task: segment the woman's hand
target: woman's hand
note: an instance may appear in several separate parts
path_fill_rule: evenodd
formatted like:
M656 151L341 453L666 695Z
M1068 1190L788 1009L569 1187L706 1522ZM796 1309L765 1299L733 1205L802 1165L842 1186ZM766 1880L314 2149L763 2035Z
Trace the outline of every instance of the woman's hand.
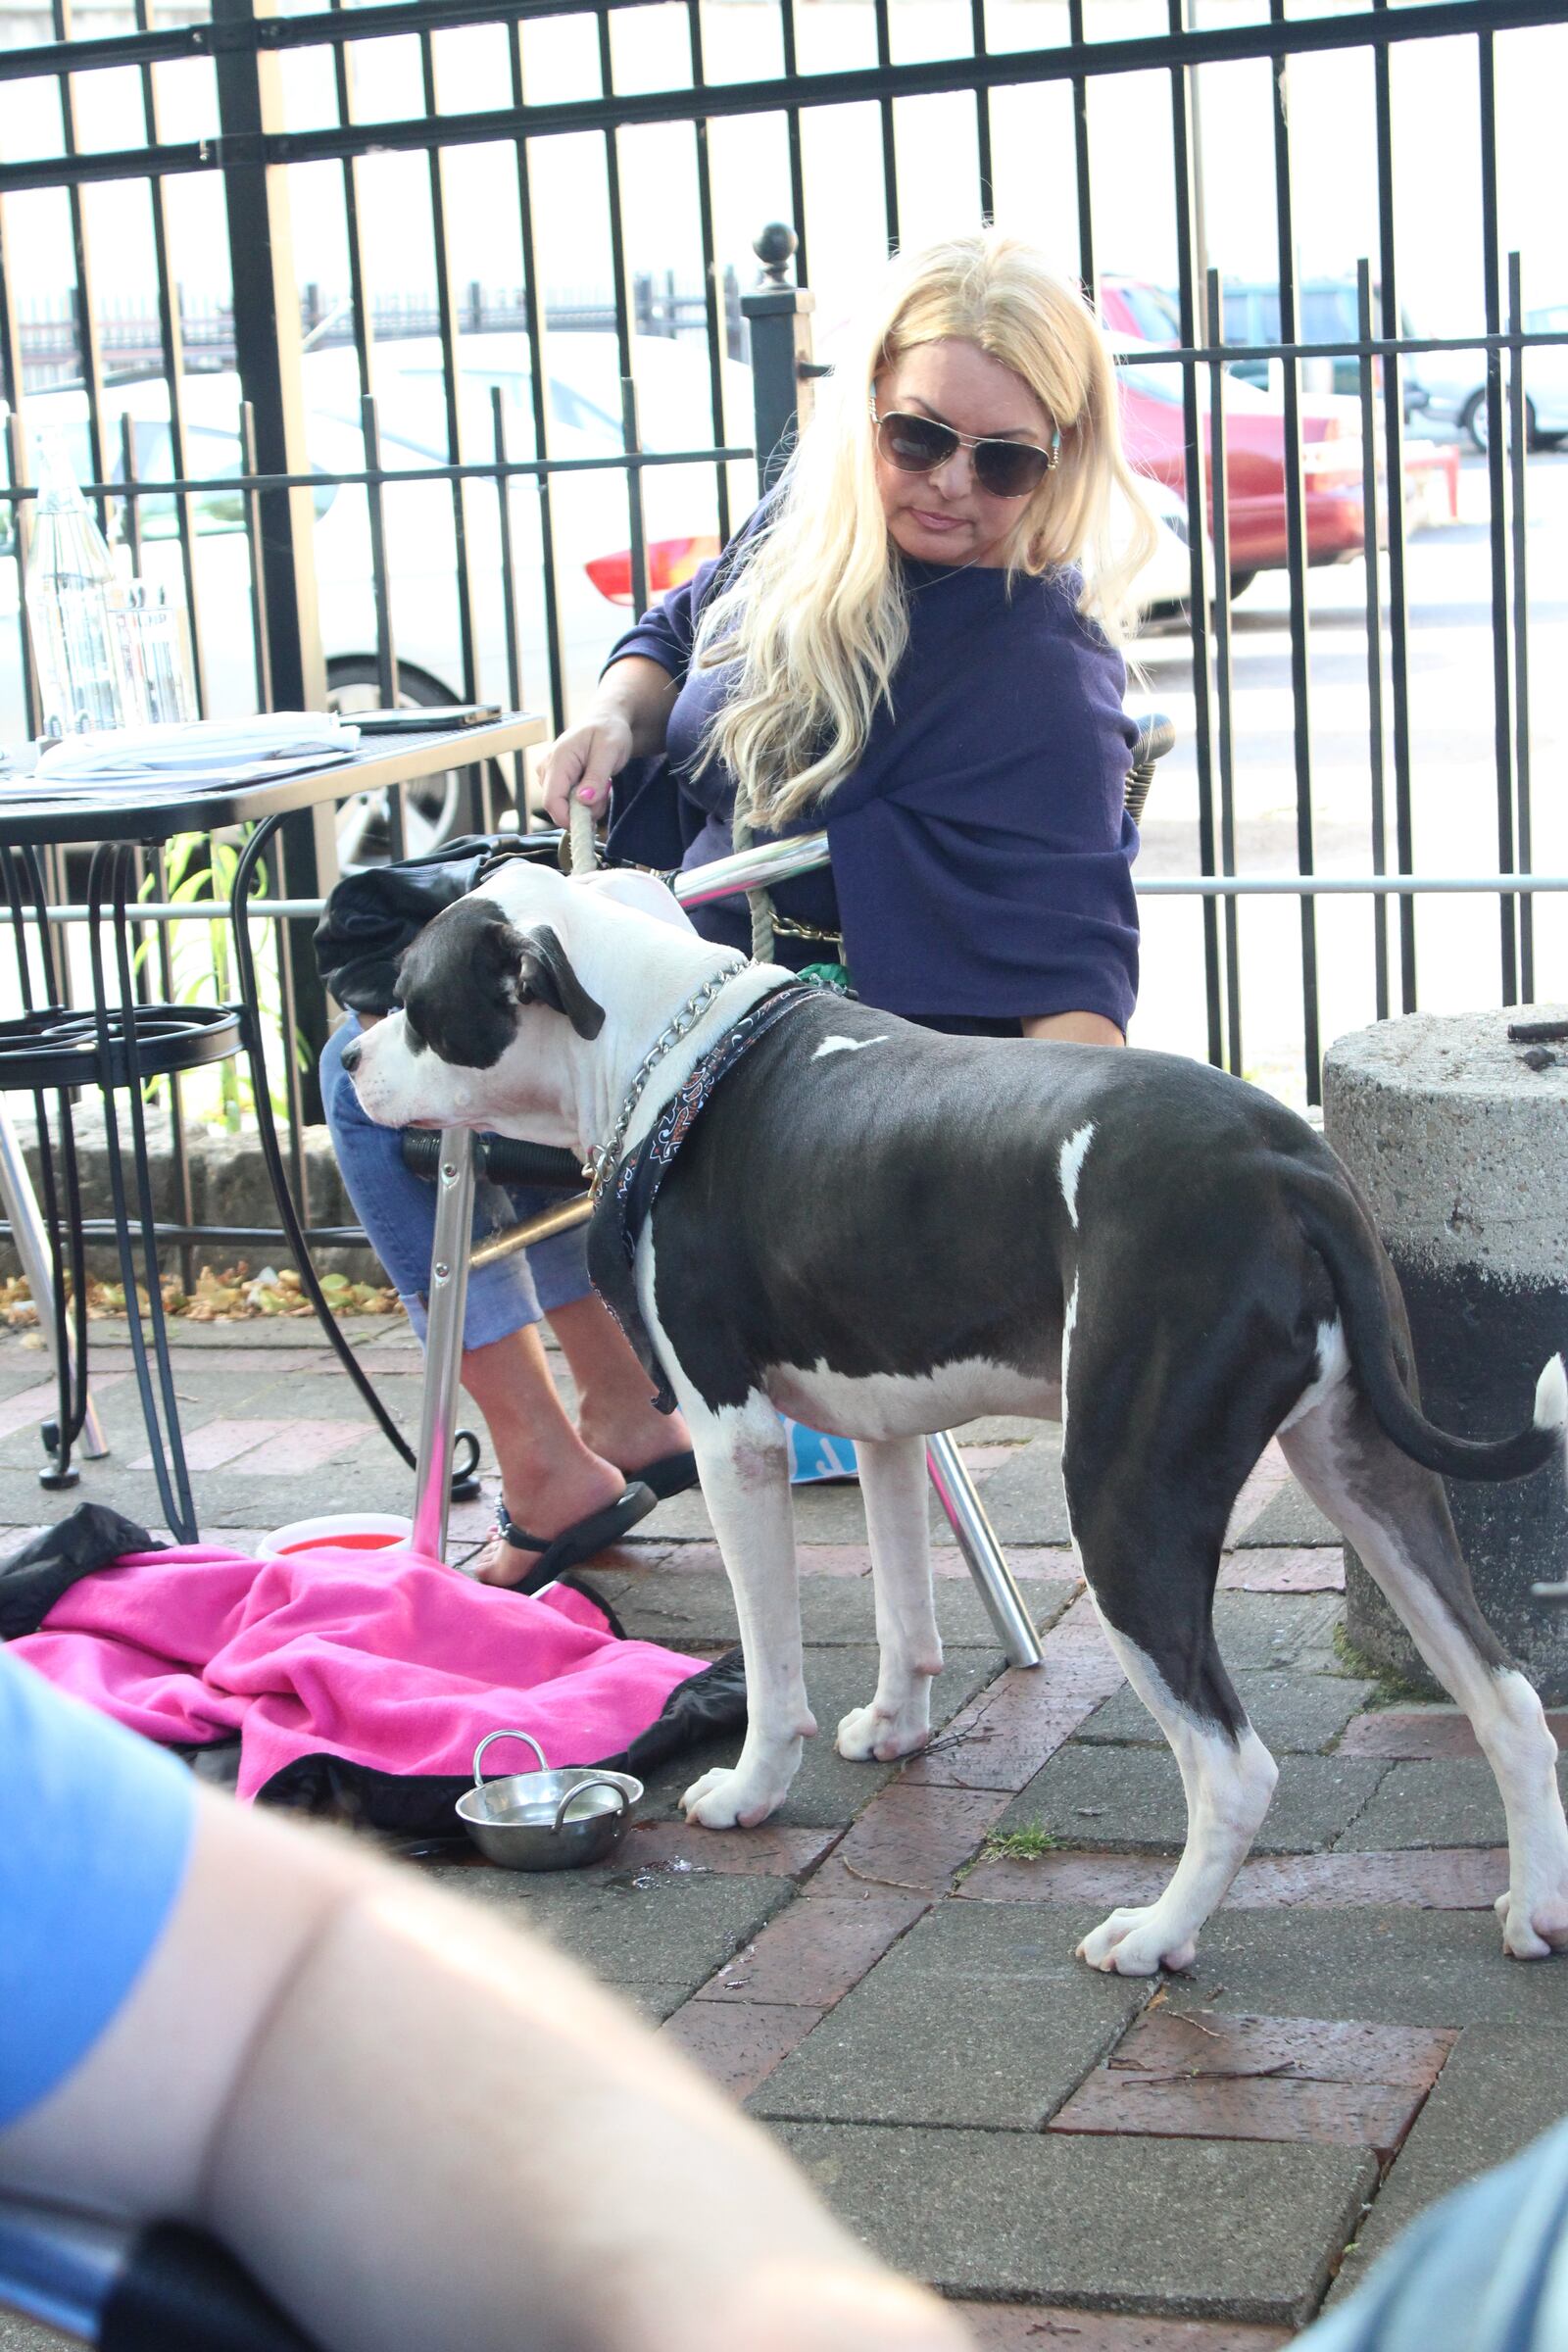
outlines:
M564 828L569 824L569 803L574 791L588 808L601 812L608 802L611 781L634 755L632 729L619 712L599 712L562 733L548 751L541 767L544 811L550 822Z
M545 754L540 772L545 812L552 822L564 828L569 824L569 802L574 790L588 808L601 814L608 805L611 780L633 759L662 751L669 712L679 689L678 681L660 663L644 656L629 655L613 662L605 673L591 709L582 720L563 732Z

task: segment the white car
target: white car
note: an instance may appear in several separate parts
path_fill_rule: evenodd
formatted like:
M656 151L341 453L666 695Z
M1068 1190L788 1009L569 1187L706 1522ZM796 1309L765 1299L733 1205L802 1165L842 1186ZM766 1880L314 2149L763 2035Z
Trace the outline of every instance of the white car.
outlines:
M550 480L552 515L564 718L591 693L630 603L628 486L623 453L616 345L612 335L558 333L547 343L550 456L571 468ZM494 483L474 480L463 491L464 530L472 607L473 674L466 674L454 491L448 482L391 479L382 492L392 634L403 700L432 705L476 699L512 703L500 502ZM304 356L308 456L322 478L315 496L314 564L330 699L345 710L380 703L369 509L365 487L333 478L366 469L355 354L336 350ZM251 615L252 582L241 494L220 486L191 494L196 593L210 714L246 714L259 707ZM440 344L434 338L388 343L375 354L381 466L392 476L449 463ZM676 586L719 547L718 466L701 463L641 467L649 592ZM482 466L495 454L492 386L500 391L508 459L535 457L529 343L522 335L474 337L459 346L464 463ZM641 448L654 454L715 446L707 352L702 347L638 336L633 353ZM507 490L521 703L552 709L539 478L520 474ZM185 378L186 478L220 483L240 473L238 378L228 371ZM139 479L172 478L166 383L159 377L111 388L104 403L114 478L121 478L120 418L131 416ZM0 743L24 732L15 564L0 561ZM25 407L29 429L63 432L80 479L89 477L85 394L75 389L35 396ZM172 496L141 499L142 574L177 587L181 575ZM447 830L457 805L453 779L433 779L409 809L408 848L413 855ZM748 446L752 430L750 370L724 359L719 373L728 446ZM347 861L374 854L385 814L370 804L349 810L339 841ZM725 466L731 527L756 504L756 466L746 458Z
M1484 353L1477 351L1429 352L1420 359L1421 376L1430 393L1423 423L1453 423L1461 428L1479 451L1487 449L1489 429L1486 400ZM1534 349L1523 354L1528 445L1551 445L1568 433L1568 344ZM1535 333L1568 333L1568 305L1557 305L1525 312L1525 331ZM1507 401L1505 362L1504 407Z
M1136 578L1137 606L1144 618L1160 618L1175 615L1189 605L1191 598L1191 566L1186 500L1159 479L1143 474L1138 485L1153 518L1156 535L1155 551ZM1212 582L1214 575L1211 560L1208 576Z

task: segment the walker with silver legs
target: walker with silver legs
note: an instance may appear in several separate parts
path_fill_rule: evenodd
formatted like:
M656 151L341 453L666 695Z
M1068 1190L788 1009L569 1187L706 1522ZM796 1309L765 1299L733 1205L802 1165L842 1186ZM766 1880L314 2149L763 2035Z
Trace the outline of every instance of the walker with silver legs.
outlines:
M423 1408L414 1508L414 1543L423 1556L440 1559L445 1551L466 1281L469 1264L480 1264L586 1220L592 1209L586 1193L469 1249L475 1177L473 1136L467 1129L448 1129L440 1135ZM926 1456L929 1476L1010 1665L1021 1668L1042 1664L1041 1644L1021 1593L952 1435L938 1432L927 1440ZM827 835L820 833L768 844L685 871L673 879L674 894L686 906L770 884L819 867L829 861Z
M60 2207L0 2195L0 2313L12 2311L103 2352L318 2352L316 2345L214 2238L175 2224L129 2225Z

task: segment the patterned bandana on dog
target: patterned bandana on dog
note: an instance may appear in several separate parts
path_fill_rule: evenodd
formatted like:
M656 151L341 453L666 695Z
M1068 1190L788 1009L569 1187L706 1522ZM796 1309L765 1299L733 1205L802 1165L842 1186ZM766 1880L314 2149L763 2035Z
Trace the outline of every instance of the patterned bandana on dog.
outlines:
M656 1385L655 1405L663 1413L673 1412L676 1403L638 1308L632 1272L637 1241L665 1174L720 1082L748 1052L787 1013L822 1000L820 989L793 981L760 1000L695 1065L666 1103L644 1140L622 1159L601 1193L587 1231L588 1274Z

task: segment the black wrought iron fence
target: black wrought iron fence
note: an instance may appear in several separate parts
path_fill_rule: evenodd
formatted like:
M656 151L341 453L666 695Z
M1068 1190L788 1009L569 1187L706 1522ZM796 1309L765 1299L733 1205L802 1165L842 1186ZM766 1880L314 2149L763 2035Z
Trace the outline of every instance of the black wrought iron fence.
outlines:
M1121 14L1084 0L1040 7L1041 41L997 47L984 0L969 0L960 54L904 59L899 0L866 0L876 63L845 68L805 58L805 0L770 0L742 12L776 48L765 74L707 70L725 0L404 0L277 16L261 0L214 0L210 21L159 27L142 0L131 30L75 39L68 0L54 0L54 42L0 53L0 90L58 91L58 151L0 166L0 389L12 408L3 505L26 513L28 424L69 422L93 493L138 551L161 542L192 604L203 706L319 707L333 690L569 710L585 660L582 578L592 582L596 664L618 625L611 605L639 606L725 537L810 386L810 256L841 228L812 197L816 130L875 117L874 245L897 243L931 157L910 111L936 98L962 102L972 130L973 173L954 176L951 223L998 217L999 107L1065 94L1077 274L1111 315L1098 220L1104 179L1130 159L1094 150L1093 99L1131 78L1158 76L1168 95L1171 341L1122 344L1126 385L1158 382L1178 419L1160 470L1183 504L1189 633L1157 641L1159 668L1190 700L1191 813L1159 822L1182 839L1140 887L1198 906L1185 945L1201 979L1190 1047L1239 1070L1250 1066L1249 904L1273 895L1297 902L1293 970L1300 1087L1315 1100L1323 1042L1321 906L1331 897L1365 902L1368 1012L1415 1007L1423 902L1479 894L1497 909L1489 986L1506 1004L1537 992L1544 923L1556 918L1564 875L1534 872L1527 359L1568 340L1525 312L1520 257L1504 252L1499 210L1498 44L1568 23L1566 0L1461 0L1290 18L1280 0L1254 21L1195 25L1192 0L1168 0L1164 29L1123 36ZM1418 872L1406 485L1412 473L1405 378L1424 354L1475 353L1486 477L1487 701L1494 864ZM1466 337L1416 337L1401 310L1392 76L1396 53L1441 41L1472 54L1484 277L1480 321ZM1237 662L1248 650L1231 593L1248 569L1226 371L1240 360L1264 373L1277 422L1276 520L1289 621L1276 722L1290 778L1290 869L1249 872ZM1376 203L1345 333L1303 318L1290 94L1292 66L1332 53L1359 60L1372 76ZM1275 333L1236 336L1220 275L1204 266L1195 77L1244 60L1270 70ZM1364 732L1357 760L1364 857L1321 873L1312 597L1319 500L1331 476L1362 561ZM797 224L793 279L785 238L767 248L771 272L740 301L751 331L751 382L729 376L738 335L723 274L736 224L712 158L717 125L741 122L775 140L777 210ZM32 394L12 216L21 202L44 196L69 214L75 393ZM602 365L589 382L552 374L546 254L573 234L539 172L567 140L583 158L582 247L603 256ZM149 222L159 395L115 385L116 317L94 263L94 190L134 190ZM221 417L200 386L173 257L173 194L192 183L224 208L232 346ZM505 158L506 234L521 265L507 320L475 313L452 212L460 158ZM434 288L408 333L388 338L400 293L375 282L367 173L392 156L420 169L418 254ZM678 163L694 186L696 298L675 296L677 257L651 309L632 257L647 173ZM413 653L398 517L415 498L442 524L446 658ZM289 212L308 172L311 203L336 205L347 268L341 296L312 299L292 278ZM355 73L367 44L405 43L415 99L358 120ZM491 103L444 110L439 71L457 32L492 40ZM587 37L595 87L567 94L539 74L531 37L565 20ZM325 543L353 515L365 547L354 642L339 630ZM619 86L616 33L652 11L668 36L662 74ZM288 59L326 59L333 102L305 124L286 108L279 69ZM166 69L207 75L213 128L171 135ZM657 375L648 347L673 324L696 361L652 429ZM1353 387L1331 450L1302 368L1328 360ZM309 903L326 877L307 819L287 843L289 893ZM304 1028L318 1035L325 1015L298 919L287 952ZM81 136L83 92L119 74L122 132ZM13 732L36 715L25 632L15 622ZM619 485L589 542L572 501L586 481ZM446 793L421 820L442 825L496 812ZM323 363L338 367L330 416L311 388ZM390 810L384 847L399 850L414 820ZM682 528L663 517L671 480L689 503ZM8 541L20 584L25 576L25 524ZM218 588L214 548L243 548Z
M33 394L81 382L84 365L77 305L69 289L52 296L34 296L21 303L18 335L25 391ZM163 361L163 322L155 306L118 296L106 299L97 321L97 349L108 380L159 370ZM670 339L707 333L708 304L704 290L677 286L673 272L635 271L631 283L633 333ZM236 348L232 308L214 299L196 300L178 292L178 339L187 372L233 369ZM303 348L318 350L355 343L355 303L348 292L308 281L299 293ZM379 293L372 305L370 335L374 344L439 335L442 313L433 290ZM474 278L466 285L460 330L468 335L527 331L530 307L522 286L492 286ZM614 296L606 288L552 288L543 305L547 330L612 333L615 323ZM748 356L739 281L732 265L721 272L725 351L736 362Z

